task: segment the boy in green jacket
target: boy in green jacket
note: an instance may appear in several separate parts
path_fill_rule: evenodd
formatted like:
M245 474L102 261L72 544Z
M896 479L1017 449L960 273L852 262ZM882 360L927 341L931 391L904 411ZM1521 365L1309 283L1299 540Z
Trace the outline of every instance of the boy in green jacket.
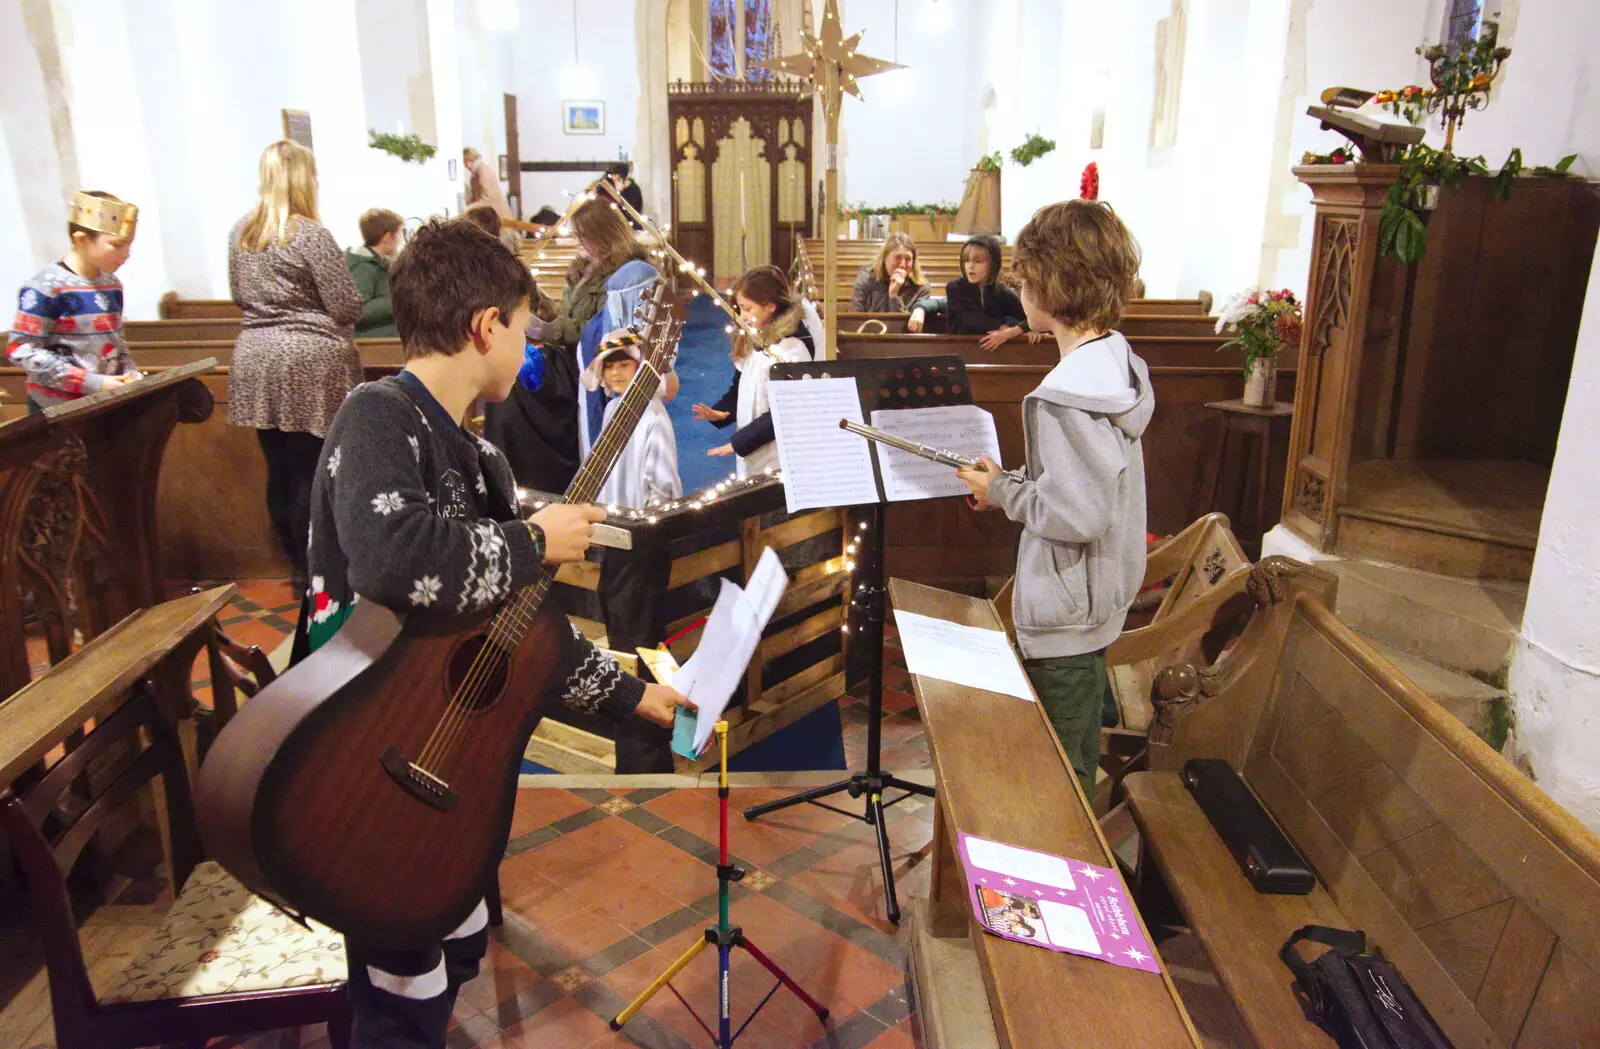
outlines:
M364 246L346 251L346 263L363 301L363 311L353 328L357 338L397 338L398 334L388 290L388 271L390 263L399 250L403 219L397 213L384 209L371 209L361 215L358 223Z

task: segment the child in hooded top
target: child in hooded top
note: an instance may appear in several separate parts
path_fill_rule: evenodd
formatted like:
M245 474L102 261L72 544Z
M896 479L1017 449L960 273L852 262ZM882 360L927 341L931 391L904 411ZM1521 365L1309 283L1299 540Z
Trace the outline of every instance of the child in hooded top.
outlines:
M1018 295L999 280L1001 265L1001 248L995 237L973 236L963 247L960 256L963 276L946 284L948 330L949 334L976 334L985 336L979 343L981 349L992 352L1011 339L1027 334L1030 342L1042 341L1048 334L1030 331L1024 309Z
M986 457L979 469L957 471L981 509L997 508L1022 525L1012 610L1025 669L1088 798L1092 798L1098 761L1102 702L1109 687L1104 650L1118 635L1145 572L1146 501L1141 438L1155 406L1147 367L1115 328L1139 269L1139 247L1105 202L1073 200L1041 208L1018 235L1014 255L1024 310L1033 329L1054 335L1062 359L1022 403L1026 463L1007 473Z
M639 420L630 439L603 486L598 499L599 504L642 508L679 498L684 493L678 472L675 431L658 389ZM581 379L586 390L605 389L608 398L601 433L612 424L623 397L643 361L640 336L626 328L606 334Z
M809 302L795 296L782 270L767 265L747 272L734 283L733 296L744 324L757 332L753 338L742 331L735 335L731 354L738 373L733 383L716 405L694 404L693 415L718 427L737 426L728 444L709 450L712 456L738 455L737 475L742 478L776 467L779 461L767 394L768 374L774 362L803 363L813 359L821 339L821 323Z

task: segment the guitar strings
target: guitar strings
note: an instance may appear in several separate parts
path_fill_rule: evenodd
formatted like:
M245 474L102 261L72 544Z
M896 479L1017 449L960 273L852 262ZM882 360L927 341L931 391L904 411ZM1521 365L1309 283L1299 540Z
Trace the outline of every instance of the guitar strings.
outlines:
M423 767L446 760L465 730L477 700L493 677L495 667L509 662L510 651L487 651L494 642L505 642L503 649L514 649L520 639L519 634L532 625L532 616L552 581L547 578L539 581L530 608L529 593L526 589L495 616L485 643L429 741L419 762ZM611 426L597 443L589 462L572 485L571 496L572 501L589 501L596 493L610 467L598 465L612 454L623 429L631 430L655 392L643 397L644 384L640 385L640 395L619 405L616 435L611 434ZM652 360L651 371L658 381L661 373Z
M553 580L548 576L522 592L497 614L478 656L426 747L427 758L417 763L426 769L430 763L442 764L450 755L470 725L470 717L482 693L493 680L495 664L508 665L511 653L520 639L518 632L525 632L532 624L531 616ZM612 464L599 465L612 455L616 444L624 444L656 391L652 388L647 396L643 396L644 384L640 384L640 397L635 398L636 409L625 400L618 408L617 416L591 452L590 463L595 465L594 470L580 472L571 489L572 501L587 501L593 498ZM661 373L652 361L650 369L658 387ZM533 608L526 608L531 590L537 591ZM489 652L500 641L506 641L505 650ZM506 622L515 624L516 630L503 629ZM623 429L629 431L627 438L622 436Z
M486 634L485 643L475 657L466 676L417 759L418 766L433 771L429 766L444 761L459 735L486 684L491 681L497 664L503 666L509 663L510 651L494 651L497 642L506 642L505 649L514 649L521 636L532 624L532 616L552 581L546 576L519 594L495 616ZM597 493L601 481L595 481L592 470L582 469L571 488L574 497L584 500L583 489L594 488ZM653 339L661 334L656 328L660 293L645 302L651 308L645 319ZM530 589L539 591L533 597L533 607L525 609ZM619 415L631 408L626 399L619 407ZM596 447L608 444L608 434L603 434ZM601 457L611 454L607 446ZM668 313L667 326L670 332L671 319Z
M495 616L466 676L415 762L419 767L435 775L465 735L473 711L500 669L509 666L513 650L533 623L538 607L554 579L548 574L524 589ZM569 491L568 502L586 502L595 498L613 462L605 462L621 450L660 384L661 374L652 354L649 362L654 381L647 396L642 383L632 405L626 396L611 424L602 434ZM649 333L653 339L666 335L660 346L671 354L678 327L668 314L665 321L651 319L650 326L662 325L664 331ZM651 299L651 306L661 306ZM622 430L630 431L625 439Z

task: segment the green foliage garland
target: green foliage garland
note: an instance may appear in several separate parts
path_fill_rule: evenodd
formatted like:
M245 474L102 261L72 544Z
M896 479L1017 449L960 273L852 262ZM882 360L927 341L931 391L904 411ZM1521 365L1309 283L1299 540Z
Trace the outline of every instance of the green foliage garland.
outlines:
M1022 144L1010 151L1011 160L1020 166L1026 167L1040 157L1055 150L1058 144L1053 140L1047 139L1036 133L1028 136Z
M436 147L424 141L415 134L402 136L388 133L382 133L374 129L369 129L369 147L390 153L404 161L421 163L434 156L437 151Z

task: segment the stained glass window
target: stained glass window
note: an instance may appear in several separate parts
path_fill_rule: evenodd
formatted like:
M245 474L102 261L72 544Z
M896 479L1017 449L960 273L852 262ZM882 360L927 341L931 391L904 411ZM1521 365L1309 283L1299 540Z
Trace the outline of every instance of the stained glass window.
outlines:
M769 81L773 73L758 66L769 58L769 49L772 33L772 0L742 0L745 6L745 33L744 44L746 79L752 81Z
M708 17L707 54L712 78L733 78L737 77L736 48L736 4L743 0L707 0Z
M1445 47L1451 55L1458 55L1463 47L1477 37L1482 16L1482 0L1448 0L1446 11L1446 21L1444 29Z

